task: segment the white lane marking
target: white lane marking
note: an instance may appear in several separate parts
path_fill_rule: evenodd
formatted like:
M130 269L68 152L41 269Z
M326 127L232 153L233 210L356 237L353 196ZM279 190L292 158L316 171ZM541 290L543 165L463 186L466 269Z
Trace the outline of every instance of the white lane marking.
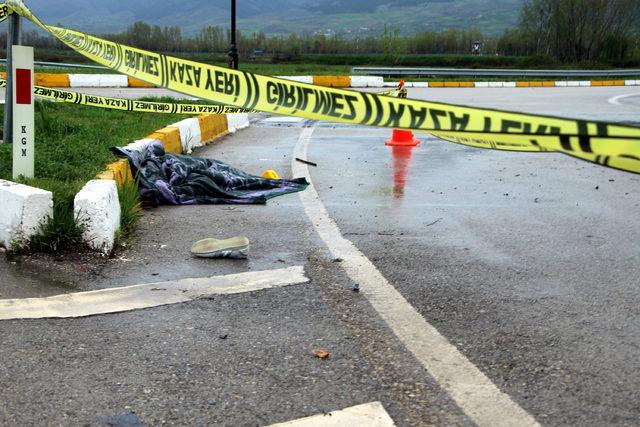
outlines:
M305 276L303 267L298 266L280 269L242 273L204 278L194 278L163 282L59 295L42 298L10 299L0 300L0 320L19 319L60 318L80 317L148 308L190 301L204 296L216 294L234 294L305 283L310 280Z
M345 409L303 418L282 423L274 424L267 427L343 427L347 426L352 427L393 427L395 424L380 402L373 402L351 407Z
M620 100L631 97L640 96L640 93L635 93L631 94L628 94L615 96L608 99L608 103L615 105L625 105L620 102Z
M352 242L343 237L336 223L331 219L314 186L308 168L305 164L292 160L292 175L306 177L310 184L305 191L298 193L306 213L318 233L334 257L344 260L340 264L353 281L359 285L361 294L367 298L370 303L399 339L452 398L470 419L480 426L509 426L539 426L535 419L520 407L506 394L502 392L474 365L465 356L418 313L408 302L386 279L369 259L355 247ZM314 128L310 127L303 130L294 149L293 158L307 158L308 147Z

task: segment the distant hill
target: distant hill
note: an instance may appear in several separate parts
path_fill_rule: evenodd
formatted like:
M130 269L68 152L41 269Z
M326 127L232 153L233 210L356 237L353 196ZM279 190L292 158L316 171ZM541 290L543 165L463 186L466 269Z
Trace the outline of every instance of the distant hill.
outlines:
M308 33L342 34L348 36L380 35L385 24L392 28L399 28L403 34L409 35L422 31L439 31L451 28L478 28L486 34L500 34L503 30L516 24L523 0L270 0L237 0L238 8L239 29L246 32L263 31L269 34ZM228 25L230 0L81 0L26 0L26 4L44 21L94 33L119 32L137 20L160 25L178 25L186 35L194 32L207 25Z

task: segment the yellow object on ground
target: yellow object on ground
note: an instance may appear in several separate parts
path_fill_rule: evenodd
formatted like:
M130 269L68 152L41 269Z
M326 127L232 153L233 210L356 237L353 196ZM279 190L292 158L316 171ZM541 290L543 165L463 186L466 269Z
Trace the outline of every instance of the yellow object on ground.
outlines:
M279 176L275 170L267 170L262 173L262 177L270 179L280 179L280 177Z

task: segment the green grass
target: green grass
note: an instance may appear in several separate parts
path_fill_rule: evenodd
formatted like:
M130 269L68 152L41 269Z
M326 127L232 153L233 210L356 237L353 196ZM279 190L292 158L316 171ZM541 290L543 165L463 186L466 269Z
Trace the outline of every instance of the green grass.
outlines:
M386 54L303 54L290 57L266 56L250 59L240 56L240 69L263 75L346 75L351 74L351 68L355 66L386 66L466 68L571 69L604 69L611 68L610 64L599 62L591 62L576 64L565 64L547 56L516 57L516 56L433 54L401 54L396 65ZM97 65L75 52L67 50L36 49L36 60ZM226 55L218 53L200 53L186 52L169 54L181 58L214 65L226 67ZM108 69L90 69L47 67L36 67L36 72L59 73L111 74L116 72ZM631 58L625 67L637 67L640 63L640 58ZM435 81L449 80L454 81L459 79L446 77L433 79Z
M46 178L36 178L22 182L28 185L53 192L53 216L41 228L38 233L27 242L16 245L13 249L17 252L26 250L36 252L50 252L54 253L66 251L82 247L82 226L78 224L74 216L73 205L75 195L85 183L81 181L62 181Z
M127 112L68 104L45 102L37 102L35 117L36 124L35 137L36 148L35 153L35 170L36 178L49 178L61 181L90 180L115 158L108 148L125 145L135 139L142 138L157 129L186 117L178 115ZM11 159L12 153L10 144L1 144L0 149L0 178L11 179Z
M57 252L77 248L82 229L76 224L73 212L73 198L86 182L91 179L116 157L108 149L113 146L123 146L135 139L140 139L157 129L182 119L185 116L147 113L132 113L68 104L45 102L37 102L35 117L35 178L25 182L30 185L54 192L54 216L28 244L28 250L34 251ZM121 190L123 233L131 231L139 212L132 184ZM0 144L0 178L12 180L12 144Z
M126 178L124 184L118 187L118 193L121 210L120 232L122 236L127 236L134 230L142 211L140 197L138 188L139 186L139 180L137 177L134 181L130 181Z

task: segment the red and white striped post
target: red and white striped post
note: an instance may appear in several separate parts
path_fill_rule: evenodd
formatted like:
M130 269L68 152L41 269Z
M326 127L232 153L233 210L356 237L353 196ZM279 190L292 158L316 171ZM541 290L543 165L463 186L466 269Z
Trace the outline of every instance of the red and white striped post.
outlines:
M34 122L33 83L34 79L33 68L33 47L14 45L12 49L12 79L13 87L12 100L13 116L12 120L13 126L13 180L21 176L25 178L32 178L34 174Z

